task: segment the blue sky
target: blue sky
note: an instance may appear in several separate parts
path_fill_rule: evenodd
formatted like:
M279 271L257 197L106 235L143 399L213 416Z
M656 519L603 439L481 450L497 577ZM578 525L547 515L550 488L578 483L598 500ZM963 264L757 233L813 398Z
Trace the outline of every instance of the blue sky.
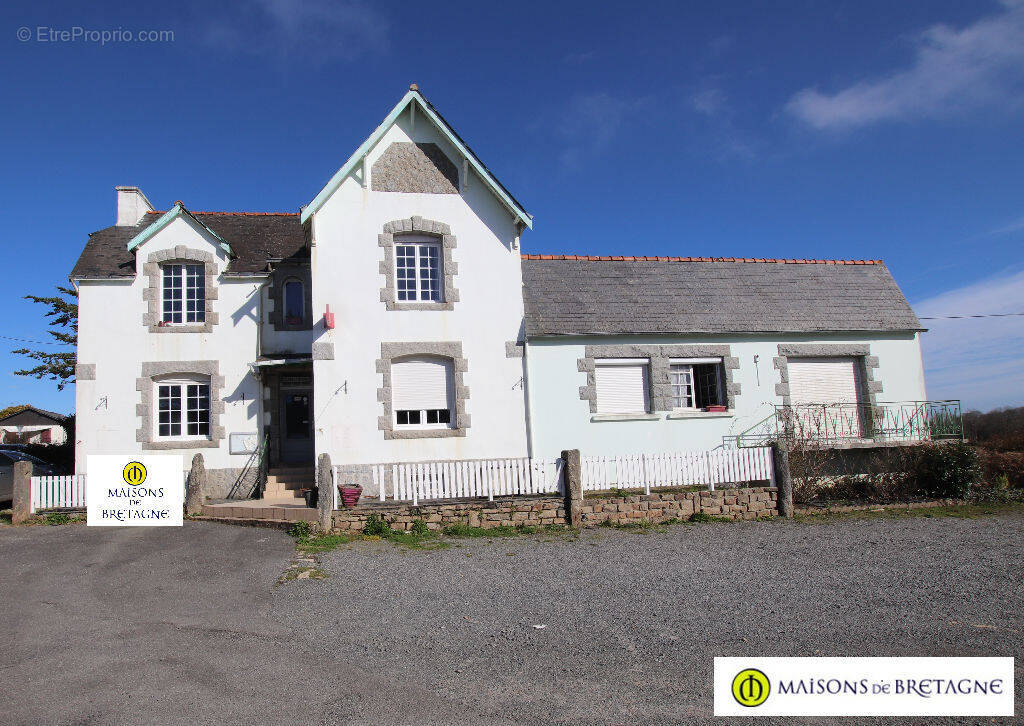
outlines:
M0 209L6 238L0 248L0 336L43 339L42 309L20 298L64 282L89 233L114 223L114 185L137 184L161 210L180 199L195 210L296 211L313 196L414 81L536 218L523 246L529 252L799 257L883 258L920 315L1024 312L1024 6L1021 2L645 3L521 3L255 0L237 3L88 4L39 0L0 8L4 98ZM969 408L1024 404L1024 317L932 322L924 346L930 398L961 397ZM0 337L0 406L27 401L62 412L74 409L73 390L12 376L21 359L6 353L20 344ZM71 29L76 25L90 31L172 30L174 41L142 43L41 40L39 28Z

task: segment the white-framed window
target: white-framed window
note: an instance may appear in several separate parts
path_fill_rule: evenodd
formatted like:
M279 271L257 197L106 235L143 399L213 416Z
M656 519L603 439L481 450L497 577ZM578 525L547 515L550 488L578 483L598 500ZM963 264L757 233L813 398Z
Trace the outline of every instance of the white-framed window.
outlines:
M453 406L453 367L451 359L434 356L410 356L394 360L392 364L391 378L392 388L392 408L396 428L451 428L454 419Z
M173 263L162 265L162 323L169 324L205 323L206 294L205 283L205 264Z
M597 359L595 363L595 375L597 412L603 414L637 414L650 413L649 381L649 359Z
M723 363L721 358L699 358L697 359L670 359L670 404L673 409L694 410L707 408L711 406L727 406L722 383Z
M305 312L305 305L304 286L301 280L293 279L289 279L284 283L283 292L284 324L288 326L298 326L304 324Z
M434 238L396 237L395 248L396 274L396 294L398 302L443 302L442 273L442 255L441 244Z
M210 435L210 384L208 379L187 379L185 380L162 380L155 383L156 408L157 414L155 424L157 439L207 439Z

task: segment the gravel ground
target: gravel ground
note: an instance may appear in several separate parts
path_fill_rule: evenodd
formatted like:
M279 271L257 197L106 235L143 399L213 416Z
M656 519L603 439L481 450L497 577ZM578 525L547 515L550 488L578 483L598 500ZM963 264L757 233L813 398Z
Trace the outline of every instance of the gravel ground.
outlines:
M74 526L0 529L0 618L12 647L0 649L0 673L31 686L27 694L8 689L0 699L0 723L67 723L712 723L711 672L715 655L1004 655L1018 658L1017 712L1022 713L1021 669L1024 664L1024 516L1019 512L973 520L919 519L799 523L779 521L682 525L647 534L601 529L577 537L548 535L496 540L460 540L438 551L405 550L386 543L357 543L320 557L329 578L273 584L292 558L290 542L281 532L190 522L181 530L103 530ZM943 720L903 719L899 723L939 723Z

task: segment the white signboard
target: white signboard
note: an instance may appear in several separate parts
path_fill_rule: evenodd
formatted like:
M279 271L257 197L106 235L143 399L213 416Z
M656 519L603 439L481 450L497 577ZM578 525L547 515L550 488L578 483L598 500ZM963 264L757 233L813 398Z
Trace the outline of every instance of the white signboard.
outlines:
M183 522L183 510L184 496L183 457L178 455L91 455L87 457L87 525L92 526L181 526Z
M714 662L714 715L727 717L786 716L874 717L881 716L1014 716L1014 658L1007 657L715 657Z
M233 455L248 454L252 454L256 452L259 441L259 434L256 432L240 432L229 434L229 453Z

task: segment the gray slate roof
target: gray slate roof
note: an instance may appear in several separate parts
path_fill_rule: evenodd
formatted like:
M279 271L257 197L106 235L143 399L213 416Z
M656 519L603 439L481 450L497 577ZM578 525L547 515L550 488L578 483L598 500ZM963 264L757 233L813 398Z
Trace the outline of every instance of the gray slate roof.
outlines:
M837 331L903 331L924 329L884 264L879 263L768 261L611 261L588 259L541 259L524 255L523 270L527 336L596 334L691 333L775 333Z
M236 256L227 266L225 274L248 274L266 271L268 260L275 259L308 260L308 249L305 245L305 234L297 214L225 213L194 212L194 216L228 242ZM74 278L111 278L134 277L135 271L134 254L126 249L133 237L160 218L163 212L151 212L136 226L113 226L92 233L70 276Z

